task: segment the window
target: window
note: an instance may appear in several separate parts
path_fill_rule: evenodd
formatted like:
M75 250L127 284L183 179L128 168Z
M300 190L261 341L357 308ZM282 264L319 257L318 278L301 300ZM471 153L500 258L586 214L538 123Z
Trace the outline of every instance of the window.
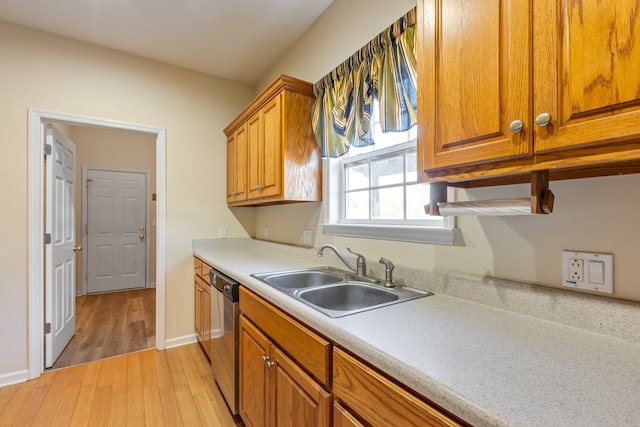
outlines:
M424 205L429 203L429 184L418 184L416 147L417 131L416 126L405 132L382 133L376 113L377 104L374 108L373 127L374 145L362 147L350 147L348 153L338 159L326 159L331 163L328 184L330 190L325 200L329 199L329 223L324 224L325 233L330 234L432 243L453 244L453 219L427 216L424 211Z

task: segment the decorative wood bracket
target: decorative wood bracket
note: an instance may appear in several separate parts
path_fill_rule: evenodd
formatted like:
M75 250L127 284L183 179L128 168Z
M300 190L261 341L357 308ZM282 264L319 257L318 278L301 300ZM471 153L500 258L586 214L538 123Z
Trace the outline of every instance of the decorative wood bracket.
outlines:
M554 196L548 186L549 178L548 170L531 172L531 197L515 199L496 199L481 201L457 202L447 202L447 182L430 183L430 203L425 206L425 213L434 216L459 216L463 215L480 216L492 215L497 216L516 215L549 214L553 212Z

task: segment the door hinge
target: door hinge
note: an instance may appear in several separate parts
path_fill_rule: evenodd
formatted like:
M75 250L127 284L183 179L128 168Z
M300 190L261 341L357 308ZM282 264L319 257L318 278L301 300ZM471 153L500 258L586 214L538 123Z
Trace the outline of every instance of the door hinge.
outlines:
M49 233L45 233L43 237L44 244L51 244L52 238L51 234Z
M43 148L44 154L45 156L53 154L52 153L52 145L50 144L44 144Z
M51 332L51 323L44 323L44 334L50 334Z

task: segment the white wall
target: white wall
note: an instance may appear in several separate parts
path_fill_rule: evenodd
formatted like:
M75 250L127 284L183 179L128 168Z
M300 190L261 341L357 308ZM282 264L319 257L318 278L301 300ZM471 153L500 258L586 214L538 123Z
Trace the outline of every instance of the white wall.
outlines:
M225 155L226 139L222 130L253 98L253 88L118 52L0 22L0 114L3 134L0 140L4 162L0 168L0 198L2 205L0 260L0 376L25 370L27 366L27 175L27 110L32 108L133 123L167 129L166 199L167 213L166 338L170 339L193 334L193 301L192 238L216 237L218 225L226 225L229 237L246 237L245 230L225 204Z
M334 242L340 249L349 245L372 260L387 256L398 265L420 267L427 270L443 269L559 287L561 282L561 253L563 249L614 253L614 297L640 301L640 282L634 268L640 258L640 228L636 220L640 207L640 175L631 175L550 183L556 202L553 214L549 216L500 218L484 218L462 217L459 221L464 245L453 247L325 236L321 227L317 228L316 247L326 242ZM278 73L290 74L312 82L317 81L416 4L413 0L392 1L378 0L335 0L285 58L281 59L263 79L262 86ZM258 208L256 227L258 237L264 226L268 226L270 240L301 244L304 227L315 229L322 210L321 204ZM480 199L516 196L527 197L529 190L525 185L458 191L460 199Z

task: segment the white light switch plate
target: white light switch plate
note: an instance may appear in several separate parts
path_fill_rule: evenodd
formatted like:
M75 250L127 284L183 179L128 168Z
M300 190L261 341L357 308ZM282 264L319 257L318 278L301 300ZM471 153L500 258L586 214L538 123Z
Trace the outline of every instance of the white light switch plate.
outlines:
M613 254L592 253L571 251L564 250L563 253L563 286L612 294L613 292Z

